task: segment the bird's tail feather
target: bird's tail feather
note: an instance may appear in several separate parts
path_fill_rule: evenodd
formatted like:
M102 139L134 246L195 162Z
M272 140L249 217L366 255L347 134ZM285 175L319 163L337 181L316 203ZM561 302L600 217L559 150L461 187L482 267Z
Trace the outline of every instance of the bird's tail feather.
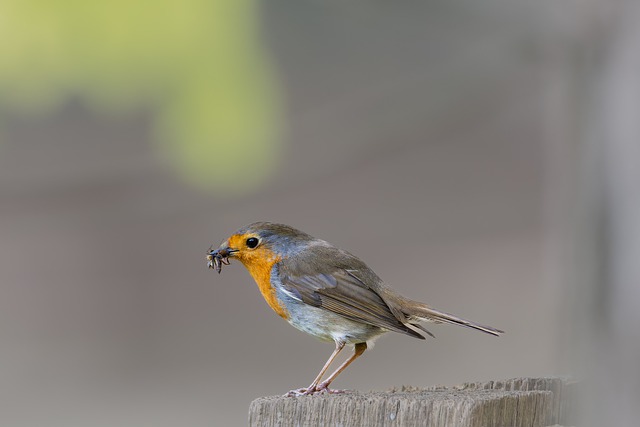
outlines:
M436 310L422 303L414 302L411 312L406 314L410 316L422 320L438 323L445 323L458 325L468 327L474 329L496 336L500 336L504 331L491 327L482 325L468 320L457 317L448 313Z

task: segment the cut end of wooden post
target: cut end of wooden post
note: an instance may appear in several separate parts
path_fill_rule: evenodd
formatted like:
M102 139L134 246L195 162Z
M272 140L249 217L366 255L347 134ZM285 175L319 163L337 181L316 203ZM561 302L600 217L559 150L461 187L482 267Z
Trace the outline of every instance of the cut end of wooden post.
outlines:
M251 404L249 414L249 425L253 427L292 426L316 426L327 425L347 427L368 425L385 426L426 426L437 427L460 426L464 427L511 426L542 427L566 422L566 402L572 382L559 378L519 378L502 381L491 381L483 383L468 383L453 387L434 387L426 389L405 386L385 392L351 392L343 394L294 397L273 396L256 399Z

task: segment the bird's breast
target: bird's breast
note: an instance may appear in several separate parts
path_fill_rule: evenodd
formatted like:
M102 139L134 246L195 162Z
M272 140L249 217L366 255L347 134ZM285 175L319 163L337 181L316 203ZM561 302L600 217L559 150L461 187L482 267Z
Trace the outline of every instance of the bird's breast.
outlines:
M279 299L275 288L272 283L272 271L274 271L274 265L281 259L276 256L271 256L269 257L263 257L261 262L243 262L245 266L253 278L266 302L278 315L286 320L289 320L289 312Z

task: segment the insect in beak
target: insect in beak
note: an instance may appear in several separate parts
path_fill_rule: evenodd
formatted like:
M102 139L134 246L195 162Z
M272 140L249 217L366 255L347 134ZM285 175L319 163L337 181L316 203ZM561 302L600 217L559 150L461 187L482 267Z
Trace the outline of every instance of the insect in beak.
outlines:
M233 251L229 250L229 248L220 248L216 250L212 250L212 247L210 247L207 253L207 267L215 270L219 273L221 273L222 265L230 265L228 257Z

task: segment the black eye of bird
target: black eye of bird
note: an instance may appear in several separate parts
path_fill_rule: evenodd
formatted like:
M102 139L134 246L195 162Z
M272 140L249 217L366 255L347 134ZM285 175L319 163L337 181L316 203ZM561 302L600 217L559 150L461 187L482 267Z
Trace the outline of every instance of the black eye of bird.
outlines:
M247 247L252 248L254 248L258 246L259 241L258 239L254 237L251 237L247 239L246 242Z

